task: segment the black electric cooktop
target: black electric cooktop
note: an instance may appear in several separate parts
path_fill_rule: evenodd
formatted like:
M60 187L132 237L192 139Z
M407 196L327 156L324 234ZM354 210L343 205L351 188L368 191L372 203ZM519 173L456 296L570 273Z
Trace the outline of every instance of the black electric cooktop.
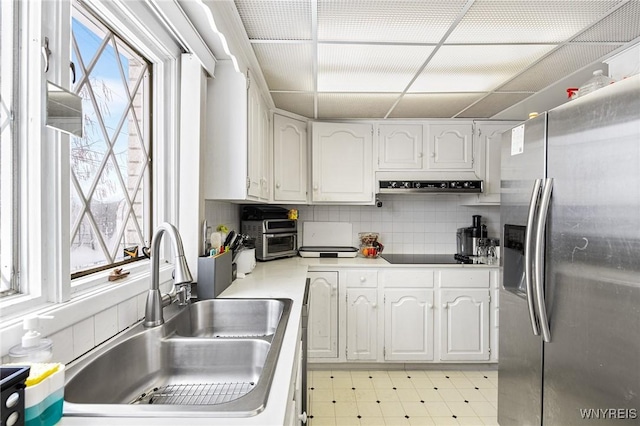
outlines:
M384 253L380 256L392 264L477 264L482 263L475 257L450 254L390 254Z

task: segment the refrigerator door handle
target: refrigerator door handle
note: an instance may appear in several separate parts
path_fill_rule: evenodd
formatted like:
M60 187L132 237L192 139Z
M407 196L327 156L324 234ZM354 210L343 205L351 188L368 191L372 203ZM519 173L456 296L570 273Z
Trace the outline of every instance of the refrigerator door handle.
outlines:
M535 273L536 296L543 339L547 343L551 342L551 337L549 323L546 308L544 292L544 263L545 257L544 248L544 242L545 230L553 183L553 178L547 178L544 183L538 216L535 242L536 246L535 255Z
M542 179L536 179L534 183L528 212L526 229L525 234L524 261L526 292L527 303L533 334L537 336L541 334L536 316L534 302L534 286L533 281L535 278L532 270L533 264L533 251L534 253L533 239L535 219L535 214L542 185Z

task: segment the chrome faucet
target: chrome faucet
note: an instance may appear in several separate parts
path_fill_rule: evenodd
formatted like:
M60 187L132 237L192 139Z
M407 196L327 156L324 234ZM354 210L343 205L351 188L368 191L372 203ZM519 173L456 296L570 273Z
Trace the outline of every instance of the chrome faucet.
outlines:
M180 235L175 227L169 223L165 222L158 227L153 235L151 245L151 286L147 296L145 314L144 327L153 327L158 326L164 323L163 312L163 307L170 303L177 293L181 303L187 303L190 296L190 292L188 286L193 280L184 255L184 251ZM166 295L161 295L159 287L159 256L160 244L162 237L166 232L171 239L175 256L174 287L170 293ZM179 286L181 291L176 291Z

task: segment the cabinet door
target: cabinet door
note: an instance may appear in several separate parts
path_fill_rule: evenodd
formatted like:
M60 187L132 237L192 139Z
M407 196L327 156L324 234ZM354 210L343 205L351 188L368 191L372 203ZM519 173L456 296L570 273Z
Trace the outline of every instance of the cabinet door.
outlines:
M312 202L344 202L373 203L374 197L373 191L372 134L373 126L368 124L334 123L319 122L313 124L312 135Z
M377 322L377 289L373 288L359 288L357 289L347 289L347 360L377 360L377 335L378 331Z
M307 198L307 136L306 123L276 114L274 120L273 144L274 148L274 200L288 202L306 202Z
M386 289L385 294L384 306L385 320L385 360L410 361L428 361L433 359L433 291L422 289Z
M401 125L381 124L378 128L378 170L397 169L405 169L420 170L423 166L423 126L420 124L407 124Z
M270 133L271 135L270 127L271 121L270 116L270 112L267 105L262 96L259 97L260 105L260 130L261 160L261 165L260 170L261 174L260 183L260 198L264 200L269 200L271 193L271 185L270 176L272 168L272 158L270 146Z
M337 358L338 326L338 272L309 272L310 283L309 292L308 344L308 356L318 358Z
M442 306L440 317L441 336L440 355L441 360L471 361L480 360L489 360L490 352L489 341L489 289L485 290L441 290L441 302Z
M509 123L479 123L477 132L480 144L479 149L481 155L479 160L480 174L484 179L484 189L483 193L478 195L478 200L480 203L493 204L500 204L500 178L502 133L510 129L518 123L511 122Z
M248 162L247 175L247 193L249 197L262 198L262 181L263 177L262 170L263 165L262 154L263 141L262 136L262 111L259 92L252 84L248 91L248 101L247 105L248 111L248 153L247 164Z
M428 169L455 170L473 170L474 166L473 157L473 127L471 123L468 124L429 124L428 152Z

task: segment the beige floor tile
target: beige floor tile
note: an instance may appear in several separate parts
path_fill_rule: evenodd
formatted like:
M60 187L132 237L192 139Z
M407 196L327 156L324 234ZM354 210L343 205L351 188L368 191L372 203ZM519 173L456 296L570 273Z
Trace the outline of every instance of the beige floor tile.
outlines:
M387 370L387 375L388 373L389 377L402 377L406 378L407 374L408 375L406 371L402 369L403 370L397 369L399 370Z
M431 417L410 417L409 420L409 424L413 426L432 426L436 425L436 424Z
M357 379L368 379L371 374L368 370L351 370L351 372L350 372L352 380Z
M464 371L450 370L443 370L443 374L446 376L449 376L449 378L453 378L455 377L462 378L466 377L464 373Z
M366 378L352 378L352 385L357 389L367 389L372 390L374 389L374 385L372 379Z
M477 415L469 404L464 402L445 402L454 416L455 415L458 417L476 417Z
M333 417L318 417L314 416L313 418L309 419L308 424L310 426L337 426L335 416Z
M333 402L322 402L312 401L310 409L310 414L316 417L335 417L335 410Z
M425 405L430 416L437 417L452 416L452 413L448 406L445 402L425 402Z
M484 397L487 401L492 402L497 402L498 394L498 393L497 389L491 388L493 389L484 389L480 388L479 391Z
M482 378L486 375L484 371L478 370L470 370L468 371L463 371L464 376L470 379L473 378Z
M376 378L375 375L373 379L371 379L373 384L376 389L381 388L387 388L391 389L393 387L393 383L389 377L384 378L386 377Z
M313 370L311 371L313 379L318 378L324 378L329 379L332 374L331 370Z
M420 389L431 388L431 390L434 386L432 381L428 378L427 377L415 378L414 379L412 375L411 383L412 382L415 388Z
M399 389L402 388L408 388L413 389L414 387L413 381L405 376L403 377L391 377L391 380L393 384L393 386Z
M387 371L385 370L370 370L369 373L371 374L369 374L373 379L380 378L384 378L388 379L389 377L389 375Z
M333 394L333 390L329 389L313 389L315 390L310 390L308 393L312 401L320 401L329 402L333 400L334 398Z
M400 402L388 402L384 401L379 404L384 417L393 417L397 416L399 417L405 415L404 409Z
M426 408L425 403L415 402L408 402L402 401L401 403L403 407L406 414L411 417L428 417L429 413Z
M476 401L478 402L471 402L469 403L473 409L479 417L492 417L497 415L497 411L495 407L491 403L487 402L482 402Z
M362 416L360 419L360 424L363 426L386 426L386 424L383 417L372 417Z
M425 370L405 370L405 371L408 377L409 375L411 379L424 378L426 377L425 372Z
M482 421L484 425L491 426L499 426L497 419L497 417L490 416L488 417L483 417L481 416L480 418Z
M428 401L431 402L442 402L444 401L441 396L438 390L430 389L417 389L417 391L422 400Z
M344 402L337 400L335 404L335 409L336 417L346 417L351 416L355 419L358 414L358 405L354 402Z
M497 370L494 370L490 371L486 371L485 374L487 376L490 378L495 378L496 380L498 376L498 372Z
M451 377L450 380L454 385L457 389L464 388L474 388L474 384L468 379L465 377Z
M387 388L383 389L376 389L376 393L378 398L380 401L389 402L399 402L400 400L398 396L397 390L394 390L390 388Z
M496 377L490 377L489 376L488 381L493 384L494 387L497 387L498 385L498 378Z
M386 416L384 417L385 425L390 426L410 426L410 419L408 419L403 416Z
M383 414L378 403L374 401L373 402L369 401L357 401L358 410L358 414L365 418L368 417L383 417Z
M438 393L446 403L450 401L455 402L464 402L465 399L458 389L438 389Z
M310 385L316 389L332 389L333 386L332 379L326 378L314 378L312 383Z
M332 370L331 373L331 377L332 375L334 379L351 379L352 375L350 370Z
M459 425L458 420L450 416L433 416L432 419L436 425L440 426L455 425Z
M333 388L334 390L339 389L350 389L354 386L353 385L350 377L346 378L335 378L330 380L332 380Z
M481 401L483 402L488 401L487 400L483 392L483 389L475 390L477 389L458 389L457 391L461 394L465 400L472 401Z
M408 402L419 402L421 398L417 391L417 390L413 389L397 389L396 391L397 395L401 402L407 401Z
M378 398L377 393L372 389L361 389L357 388L354 392L355 397L357 402L361 401L365 401L374 402L379 399Z
M339 402L351 402L355 403L356 402L355 391L350 389L334 389L333 394L334 400L338 401Z
M434 387L441 388L455 388L455 386L451 380L446 378L431 378L432 383L433 381Z
M433 378L431 377L438 378L444 378L445 375L444 374L442 370L425 370L425 375L429 378Z
M475 386L481 388L495 388L494 384L491 381L491 379L483 377L478 377L480 378L469 378L469 381Z
M456 421L457 420L459 425L470 426L481 426L484 424L480 418L475 416L471 416L469 417L457 417Z
M337 416L336 419L336 425L339 426L359 426L361 425L360 420L355 416Z

